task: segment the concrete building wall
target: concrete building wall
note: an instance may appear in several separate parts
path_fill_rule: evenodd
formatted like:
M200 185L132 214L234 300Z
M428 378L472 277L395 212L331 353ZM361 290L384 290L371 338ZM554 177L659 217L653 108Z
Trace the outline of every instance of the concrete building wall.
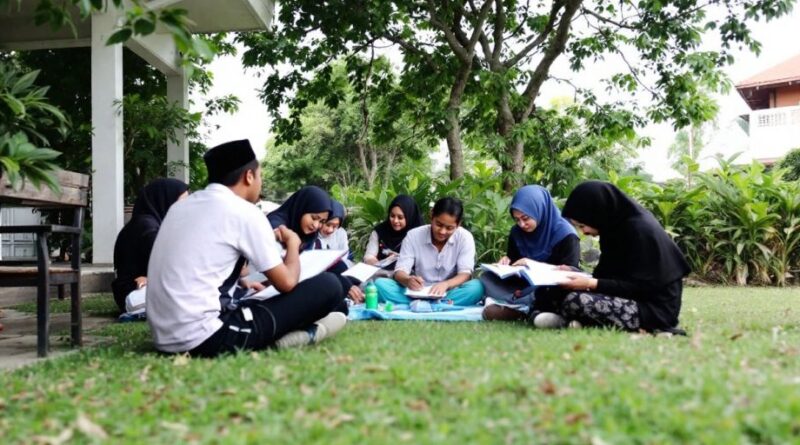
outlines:
M787 86L789 87L778 88L776 91L776 95L775 106L778 107L797 106L800 105L800 85Z

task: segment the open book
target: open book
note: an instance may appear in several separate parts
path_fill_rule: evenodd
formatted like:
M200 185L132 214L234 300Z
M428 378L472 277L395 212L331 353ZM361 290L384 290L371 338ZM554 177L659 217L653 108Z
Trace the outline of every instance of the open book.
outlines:
M569 281L568 275L581 274L590 277L591 275L581 272L566 271L560 270L556 266L532 260L526 260L526 266L517 266L493 264L481 264L481 269L492 273L503 279L513 276L518 276L528 281L531 285L538 286L554 286Z
M300 266L300 271L299 282L315 276L325 271L342 259L348 252L347 250L311 250L301 252L299 256ZM257 299L264 300L281 294L274 286L270 286L259 292L246 296L245 299Z
M430 286L425 286L421 289L416 291L406 288L405 295L411 298L420 299L429 299L436 300L441 299L446 297L446 295L432 295L431 292L432 285L428 285Z

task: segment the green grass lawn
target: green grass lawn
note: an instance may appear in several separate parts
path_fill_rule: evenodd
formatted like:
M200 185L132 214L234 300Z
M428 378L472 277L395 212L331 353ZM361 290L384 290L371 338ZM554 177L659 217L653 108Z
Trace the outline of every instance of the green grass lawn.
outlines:
M800 289L723 288L687 288L681 322L690 332L690 338L659 338L602 330L536 331L520 324L478 323L353 322L337 337L309 349L247 353L211 360L156 355L152 349L146 324L114 324L97 333L117 339L113 346L91 349L0 376L0 436L4 443L65 439L92 442L106 434L112 443L443 443L584 443L588 444L747 443L770 444L800 443Z

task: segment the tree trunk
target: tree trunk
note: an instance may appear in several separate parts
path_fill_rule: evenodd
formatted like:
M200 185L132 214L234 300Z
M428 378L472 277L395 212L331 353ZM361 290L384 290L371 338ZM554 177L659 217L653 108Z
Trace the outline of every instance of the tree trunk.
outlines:
M502 137L505 142L506 152L502 155L500 161L501 167L504 174L503 184L506 191L510 192L522 185L522 176L524 165L524 146L523 142L514 140L511 133L517 124L509 102L509 96L506 90L501 95L497 102L497 124L496 122L497 133Z
M447 133L446 138L450 161L450 179L453 180L463 177L465 172L463 148L460 136L460 108L463 98L464 92L471 69L471 59L469 63L463 63L459 69L454 83L452 87L446 111Z

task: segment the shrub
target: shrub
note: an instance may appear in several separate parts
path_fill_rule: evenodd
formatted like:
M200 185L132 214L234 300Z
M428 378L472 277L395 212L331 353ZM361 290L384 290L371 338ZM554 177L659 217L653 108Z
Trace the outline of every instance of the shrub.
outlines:
M800 146L790 151L778 164L781 169L785 170L783 178L787 180L796 181L800 178Z

